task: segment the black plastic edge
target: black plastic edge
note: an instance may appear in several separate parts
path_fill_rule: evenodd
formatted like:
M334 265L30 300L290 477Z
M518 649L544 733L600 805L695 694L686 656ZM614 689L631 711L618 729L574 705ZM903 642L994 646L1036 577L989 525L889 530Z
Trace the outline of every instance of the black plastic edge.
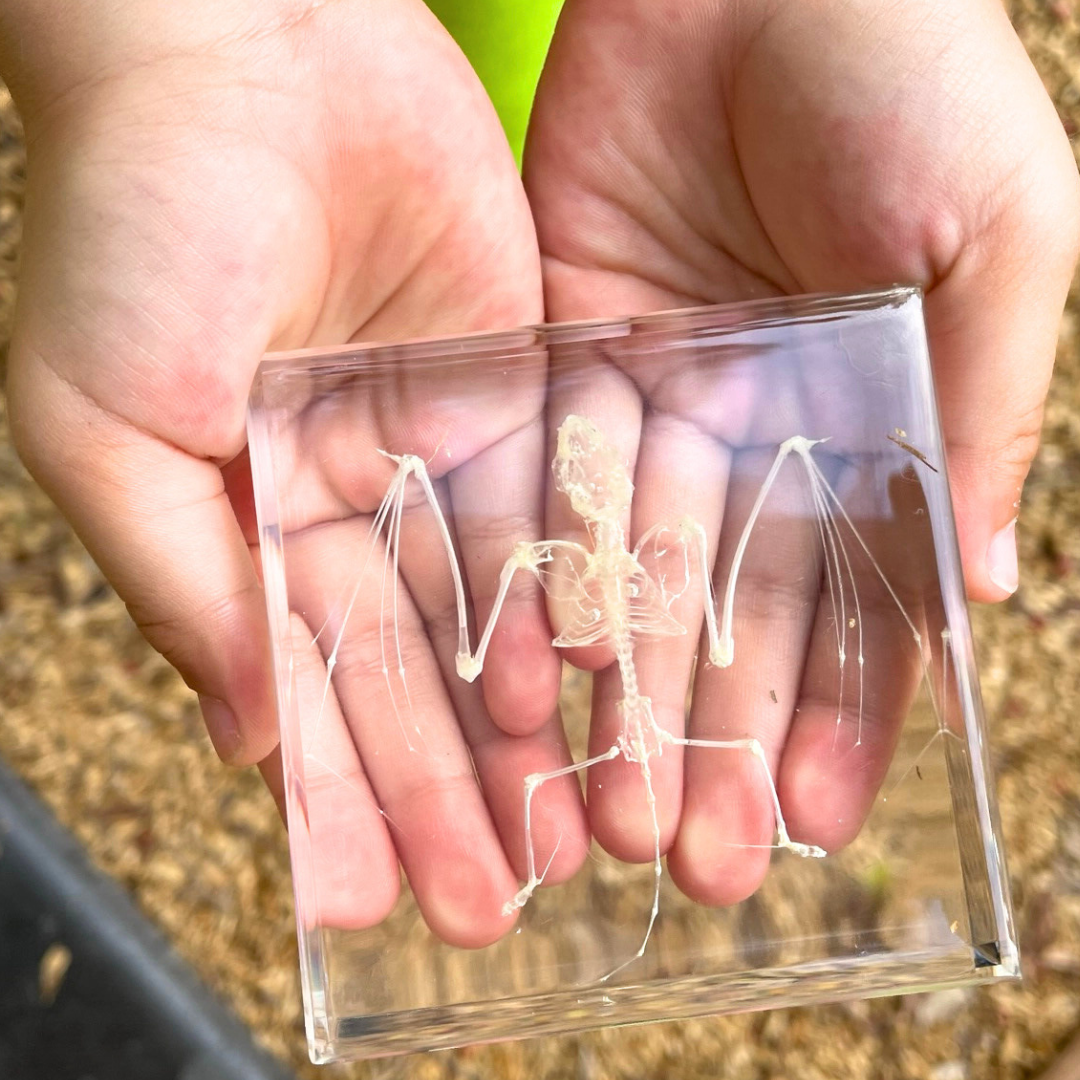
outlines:
M249 1030L208 989L189 966L173 950L166 938L137 910L126 893L116 883L92 866L79 841L64 829L22 781L0 759L0 857L57 917L59 938L118 975L133 1012L140 1014L165 1044L174 1046L188 1060L180 1076L201 1080L295 1080L294 1074L254 1044Z

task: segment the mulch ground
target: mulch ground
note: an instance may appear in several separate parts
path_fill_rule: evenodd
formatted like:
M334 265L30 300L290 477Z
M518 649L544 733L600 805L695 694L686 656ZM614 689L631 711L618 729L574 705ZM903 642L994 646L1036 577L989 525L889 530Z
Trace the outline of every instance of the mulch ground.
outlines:
M682 1077L904 1078L938 1080L1019 1080L1040 1075L1080 1026L1080 656L1080 279L1062 323L1058 367L1047 410L1043 446L1030 476L1020 519L1022 586L1008 605L975 611L975 626L1026 974L1024 984L626 1030L467 1051L379 1067L372 1075L431 1077L625 1078L670 1074ZM328 1075L305 1062L286 840L275 811L255 772L235 773L220 766L205 737L192 696L167 665L145 645L119 602L56 511L16 462L0 400L0 750L85 844L98 864L127 886L146 913L267 1045L306 1076ZM1055 102L1075 148L1080 146L1080 7L1074 0L1016 0L1010 6L1015 23ZM0 357L9 329L14 295L24 172L20 127L9 100L0 88ZM331 1076L366 1076L358 1066L332 1068Z

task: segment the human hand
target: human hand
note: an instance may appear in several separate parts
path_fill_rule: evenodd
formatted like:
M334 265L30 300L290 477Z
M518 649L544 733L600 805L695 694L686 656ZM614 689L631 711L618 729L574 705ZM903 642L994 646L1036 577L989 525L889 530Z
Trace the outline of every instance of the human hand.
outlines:
M549 319L585 318L788 293L858 290L896 281L922 284L968 593L973 599L998 600L1016 588L1013 531L1024 476L1034 453L1060 313L1080 235L1076 170L1055 114L999 6L990 0L944 5L915 0L899 4L775 2L757 5L605 0L568 0L544 74L526 150L525 177L541 245ZM885 770L905 710L902 700L885 711L858 754L835 757L833 715L807 719L809 623L796 635L794 691L782 725L768 722L735 693L735 670L715 674L711 708L694 710L690 732L707 738L721 731L763 739L793 835L833 849L854 835ZM765 865L724 843L760 838L761 821L744 818L720 829L709 792L722 791L727 808L762 802L719 758L700 757L666 781L668 867L685 892L711 902L737 899L756 887ZM589 822L606 843L630 857L649 858L649 830L643 825L629 842L612 834L634 796L594 769ZM654 457L672 461L670 424ZM743 653L744 666L765 663Z
M245 405L255 366L267 349L342 343L354 337L386 339L527 323L540 315L539 269L529 212L495 116L462 55L418 0L351 4L265 3L167 5L148 3L7 5L0 17L0 66L25 118L29 158L21 290L9 362L9 396L14 437L24 461L73 522L151 642L171 660L202 698L211 736L221 756L237 764L265 760L277 743L264 600L249 550L256 540L244 446ZM367 842L393 852L383 823L378 821Z

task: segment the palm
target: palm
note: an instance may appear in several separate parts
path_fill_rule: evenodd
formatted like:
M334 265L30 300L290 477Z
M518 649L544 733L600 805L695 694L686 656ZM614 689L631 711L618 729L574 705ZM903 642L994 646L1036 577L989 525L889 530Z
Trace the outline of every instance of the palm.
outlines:
M942 116L942 86L932 80L940 40L894 55L867 57L846 38L834 42L830 56L806 47L817 16L793 4L766 20L759 12L752 27L709 14L713 5L610 4L604 0L586 0L569 9L545 76L529 148L527 179L546 265L549 313L555 317L623 313L672 302L722 302L784 292L851 289L901 280L935 286L1002 196L996 176L960 169L988 138L981 121Z
M669 24L657 23L650 35L642 36L640 5L628 5L621 12L587 4L567 10L542 83L528 149L526 176L545 262L545 282L549 315L554 318L614 315L691 302L722 302L798 286L776 253L739 170L733 123L718 74L723 56L709 57L709 43L671 42ZM697 63L688 83L685 70L664 60L690 51ZM633 94L618 92L633 79Z
M84 302L96 311L96 350L104 359L161 330L193 345L195 370L135 359L151 379L176 380L212 394L216 423L177 441L194 455L228 458L240 448L242 410L254 363L266 348L345 342L355 335L389 338L520 321L534 315L537 300L530 226L509 175L505 152L464 61L436 26L384 27L384 32L403 34L416 57L409 80L392 77L401 55L356 55L344 45L343 12L264 45L256 60L226 54L194 64L168 59L97 85L70 119L45 125L36 158L63 158L64 186L36 192L29 232L28 275L44 274L61 255L69 289L57 333L67 332ZM171 435L183 411L173 396L150 396L121 417L155 435ZM113 409L114 380L131 372L84 356L71 378L92 398ZM237 87L232 64L243 63L256 86ZM358 85L370 81L384 92L360 99ZM432 128L429 117L437 110L444 122Z

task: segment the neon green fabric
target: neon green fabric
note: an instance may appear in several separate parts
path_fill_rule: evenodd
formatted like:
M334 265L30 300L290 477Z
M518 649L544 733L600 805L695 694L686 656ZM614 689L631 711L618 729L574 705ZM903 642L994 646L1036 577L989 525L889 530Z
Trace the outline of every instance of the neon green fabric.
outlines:
M455 39L472 64L493 102L519 165L530 113L539 77L563 0L427 0L428 5Z

